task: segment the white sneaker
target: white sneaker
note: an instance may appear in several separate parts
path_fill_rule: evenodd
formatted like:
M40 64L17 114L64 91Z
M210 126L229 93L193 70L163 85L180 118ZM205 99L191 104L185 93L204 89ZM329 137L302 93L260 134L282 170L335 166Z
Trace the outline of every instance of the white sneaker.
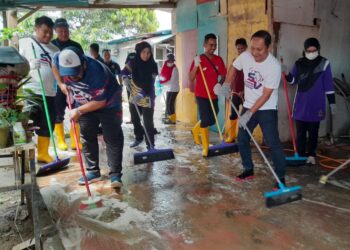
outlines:
M312 165L316 165L316 161L315 157L311 156L310 155L307 159L306 163Z

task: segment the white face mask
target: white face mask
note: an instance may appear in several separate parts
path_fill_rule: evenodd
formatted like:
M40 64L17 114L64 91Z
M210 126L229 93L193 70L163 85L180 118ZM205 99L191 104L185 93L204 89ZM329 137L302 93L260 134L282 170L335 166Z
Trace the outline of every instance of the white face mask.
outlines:
M317 51L313 52L308 52L310 53L305 52L305 57L310 60L314 60L317 56L318 58L319 52Z
M168 68L169 67L171 67L175 64L173 63L167 63Z

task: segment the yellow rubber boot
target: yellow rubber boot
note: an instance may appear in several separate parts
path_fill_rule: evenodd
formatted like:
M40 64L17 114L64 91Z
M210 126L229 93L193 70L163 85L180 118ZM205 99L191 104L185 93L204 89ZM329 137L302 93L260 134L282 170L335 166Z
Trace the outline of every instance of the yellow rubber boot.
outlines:
M55 129L54 129L57 139L57 147L61 150L67 151L68 147L65 141L64 128L63 123L56 123L55 125Z
M237 135L237 129L238 119L234 119L236 120L230 120L230 127L228 131L228 138L226 138L225 142L230 143L231 143L236 139Z
M38 162L49 163L54 161L54 160L48 153L48 149L50 142L50 137L48 137L38 136L37 149L38 153L37 156L37 160Z
M73 127L71 126L70 132L71 144L71 148L72 150L76 150L76 145L73 131ZM79 148L82 149L82 145L80 141L80 128L78 124L79 123L75 123L77 138L79 142Z
M208 156L209 142L209 127L205 127L207 128L200 128L201 137L202 143L202 155L203 157L207 157Z
M176 114L175 113L173 114L168 116L168 118L171 122L175 124L176 122Z
M192 129L191 131L193 136L194 142L199 145L201 144L200 137L200 125L201 121L198 121Z

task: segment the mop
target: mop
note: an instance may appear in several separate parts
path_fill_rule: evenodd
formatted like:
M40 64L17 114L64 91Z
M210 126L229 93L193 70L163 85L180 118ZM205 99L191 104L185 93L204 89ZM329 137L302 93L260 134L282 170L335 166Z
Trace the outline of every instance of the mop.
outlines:
M293 202L302 199L301 188L300 186L288 187L287 187L282 183L274 170L265 155L260 147L247 127L243 127L247 132L253 141L256 147L260 153L271 172L278 183L279 189L275 191L267 192L263 193L266 200L266 206L269 208ZM231 101L231 105L240 120L240 116L239 113Z
M80 210L84 210L96 208L101 207L103 206L101 198L99 197L92 196L86 176L81 152L80 147L77 147L77 155L79 160L80 166L84 181L88 196L88 200L85 200L81 201L79 208ZM79 145L78 137L76 133L76 126L75 121L71 120L71 125L73 129L74 134L74 138L76 145ZM68 89L67 99L68 107L70 111L72 110L71 99L71 98L70 94Z
M138 107L136 103L133 103L139 117L142 121L142 126L144 130L145 135L150 147L148 151L134 154L134 164L139 164L151 162L167 160L171 159L175 159L174 154L172 149L155 149L153 145L150 140L149 135L145 127L145 125Z
M326 175L322 175L319 181L320 183L325 185L327 182L329 177L331 176L343 168L350 163L350 159L349 159L343 163L332 171Z
M219 138L221 142L221 143L216 145L208 147L208 153L207 157L217 156L222 155L239 152L238 151L238 147L236 143L227 143L224 141L222 133L217 116L215 110L211 97L207 83L203 71L202 67L199 63L199 68L204 84L210 103L215 119L217 128L219 133Z
M298 166L305 165L307 160L307 157L305 157L299 156L296 143L294 127L293 125L291 111L290 103L288 93L288 89L287 84L286 77L284 73L282 73L282 78L284 86L285 93L285 97L287 106L288 115L289 123L291 134L293 146L294 156L290 156L285 158L288 166Z
M37 175L47 174L48 173L52 171L57 171L65 167L69 163L70 159L70 157L61 160L59 159L56 147L55 140L53 135L48 108L44 88L40 71L40 69L37 69L37 73L38 73L42 96L44 107L45 114L47 122L51 140L53 147L56 160L53 162L41 166L37 173ZM37 59L35 49L33 43L31 43L34 56L35 59Z

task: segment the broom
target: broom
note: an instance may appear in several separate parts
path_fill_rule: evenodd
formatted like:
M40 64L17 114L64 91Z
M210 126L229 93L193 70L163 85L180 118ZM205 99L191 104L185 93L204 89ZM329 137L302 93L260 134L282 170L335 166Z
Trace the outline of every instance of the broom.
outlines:
M269 208L293 202L302 199L301 188L300 186L288 187L287 187L282 183L274 170L265 155L253 136L247 127L243 127L247 132L253 141L256 147L260 153L271 172L278 183L279 189L275 191L267 192L263 193L266 200L266 206ZM233 109L236 113L239 119L240 119L240 117L239 113L236 108L233 104L234 103L230 102Z
M199 68L201 76L203 80L204 84L210 103L212 111L214 115L216 124L219 134L219 138L221 142L221 143L217 145L211 146L208 149L208 153L207 157L217 156L222 155L238 152L238 148L237 144L233 143L227 143L224 141L222 133L216 113L206 80L201 64L199 64Z
M326 175L322 175L319 181L320 183L325 185L327 182L329 177L331 176L343 168L350 163L350 159L349 159L343 163L332 171Z
M80 166L88 196L88 200L83 200L80 205L79 208L80 210L84 210L96 208L101 207L103 206L102 201L100 197L92 197L91 193L87 179L83 163L81 151L79 146L77 146L77 155L79 160ZM71 125L73 129L74 134L74 138L76 145L79 145L78 137L76 133L76 126L75 121L71 120ZM67 98L68 107L70 111L72 110L71 99L70 94L68 89Z
M288 115L289 123L291 134L293 146L294 156L290 156L285 158L288 166L296 166L305 165L307 160L307 157L305 157L299 156L296 143L295 136L294 128L292 120L291 110L289 98L288 93L288 89L287 84L286 77L284 73L282 73L282 78L284 86L285 93L285 97L287 106Z

